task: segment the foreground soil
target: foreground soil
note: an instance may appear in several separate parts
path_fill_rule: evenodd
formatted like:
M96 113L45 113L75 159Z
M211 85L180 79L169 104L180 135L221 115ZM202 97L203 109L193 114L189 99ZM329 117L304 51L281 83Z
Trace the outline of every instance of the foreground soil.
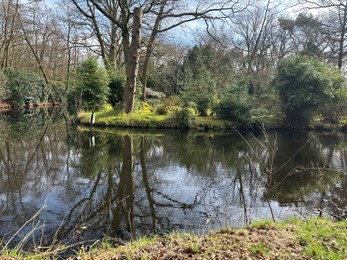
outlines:
M231 228L225 228L219 231L209 233L203 236L198 236L190 234L172 234L162 237L148 238L144 238L115 248L109 245L104 244L97 249L87 253L81 251L79 257L72 257L69 259L347 259L347 239L345 235L347 231L347 221L334 222L328 219L316 218L310 218L305 220L294 219L281 223L265 222L254 225L250 227L237 229Z

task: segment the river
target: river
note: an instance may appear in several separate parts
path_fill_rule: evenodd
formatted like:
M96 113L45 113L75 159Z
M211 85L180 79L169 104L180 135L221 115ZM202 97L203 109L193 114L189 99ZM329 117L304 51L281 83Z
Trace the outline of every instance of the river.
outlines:
M12 111L0 114L0 237L3 245L13 246L21 242L26 245L53 244L61 241L66 244L101 238L107 236L123 240L145 235L162 234L172 231L184 231L202 234L227 225L237 227L265 219L282 220L292 216L306 217L310 214L343 217L347 209L347 175L346 171L347 145L347 134L339 132L273 131L269 132L203 131L185 131L179 130L141 131L122 129L88 129L71 124L60 112L53 109L39 109L28 111Z

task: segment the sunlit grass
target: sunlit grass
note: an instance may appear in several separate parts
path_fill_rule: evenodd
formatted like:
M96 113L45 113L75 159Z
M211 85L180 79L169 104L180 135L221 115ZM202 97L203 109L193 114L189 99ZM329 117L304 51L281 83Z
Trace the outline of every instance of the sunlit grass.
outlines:
M155 113L156 109L151 107L146 103L142 103L144 104L141 109L135 110L135 112L131 114L124 113L118 110L114 110L110 105L106 105L99 111L95 112L95 126L101 126L105 127L110 126L130 128L180 128L180 124L175 117L175 112L181 108L179 107L170 107L165 114ZM260 122L268 129L273 129L282 128L286 126L283 122L283 114L281 113L277 103L272 104L272 99L267 101L271 104L266 106L258 105L254 105L255 109L252 109L252 114L253 126ZM196 111L192 109L195 119L194 128L201 129L230 129L234 127L250 127L250 125L241 125L237 123L226 120L223 120L212 114L205 116L199 116ZM347 116L340 117L338 123L332 123L324 119L323 117L316 115L307 127L310 129L330 129L334 130L347 127ZM78 120L83 124L88 125L90 121L90 112L88 111L78 113Z
M321 259L346 259L347 255L347 220L342 221L338 222L331 222L330 220L323 218L314 218L310 217L305 221L301 221L295 220L291 223L295 223L295 229L300 239L300 243L304 245L307 256L315 258L319 257Z
M169 121L172 120L173 115L160 115L150 111L136 111L132 114L128 114L113 110L111 106L107 105L100 111L95 112L95 125L100 126L107 126L130 127L141 127L152 128L169 127ZM82 112L77 115L82 124L89 124L90 120L90 112Z
M138 110L131 114L128 114L114 110L110 105L105 105L102 110L95 112L95 126L111 126L133 128L179 128L179 123L175 119L174 113L170 112L166 114L158 114L154 112L149 109ZM221 120L214 116L209 116L203 117L195 115L196 118L195 123L196 128L218 129L231 128L236 125L229 121ZM78 118L81 123L88 125L90 121L90 117L91 113L88 111L78 113Z

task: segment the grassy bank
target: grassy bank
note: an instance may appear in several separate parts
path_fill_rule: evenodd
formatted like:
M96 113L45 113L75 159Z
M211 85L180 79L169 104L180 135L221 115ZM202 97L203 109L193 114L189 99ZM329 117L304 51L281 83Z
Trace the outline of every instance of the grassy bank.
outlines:
M150 128L154 129L169 128L184 128L177 119L173 113L170 113L163 115L158 114L149 110L136 111L132 114L119 113L113 110L111 106L106 105L103 109L95 113L95 126L106 127L140 128ZM255 114L252 119L253 123L245 124L220 119L216 116L202 116L194 115L193 125L192 123L189 128L198 129L220 129L243 128L251 129L257 127L260 121L267 129L289 129L296 128L291 125L284 125L280 114L273 115L261 113L259 114ZM347 116L341 117L339 121L333 123L318 116L306 127L299 127L302 129L323 131L340 130L347 130ZM90 112L80 112L77 117L78 122L85 125L90 125Z
M70 259L102 259L347 259L347 221L334 222L324 218L309 218L305 220L292 219L279 223L275 223L268 221L256 223L249 227L243 228L226 228L200 236L189 234L181 234L175 233L160 237L144 238L131 242L126 243L120 246L115 246L108 242L95 243L93 248L87 251L85 247L81 247L74 257L70 257ZM48 253L43 253L38 255L27 257L31 259L52 259L55 255ZM12 252L11 257L3 255L3 259L23 259L27 256L23 254L17 255Z
M111 106L107 105L101 110L95 113L95 126L106 127L115 127L138 128L184 128L176 118L174 114L170 113L163 115L158 114L149 110L136 111L132 114L118 113L113 110ZM200 129L230 129L234 127L251 127L251 125L241 125L238 123L220 119L215 116L199 116L195 115L191 128ZM77 117L79 123L89 125L91 112L80 112ZM279 127L278 120L274 119L270 120L266 120L268 126L272 128Z

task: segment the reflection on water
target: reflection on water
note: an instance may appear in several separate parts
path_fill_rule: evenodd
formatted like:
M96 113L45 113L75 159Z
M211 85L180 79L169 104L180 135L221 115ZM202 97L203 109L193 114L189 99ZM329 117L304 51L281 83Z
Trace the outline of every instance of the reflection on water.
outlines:
M184 131L128 132L112 130L100 131L95 129L83 131L69 125L63 120L57 123L44 111L26 121L13 126L4 116L0 117L2 135L0 143L0 237L9 242L15 232L21 230L12 241L19 241L29 232L34 230L31 239L42 243L61 240L67 243L106 236L127 238L174 230L200 232L227 225L239 226L248 224L255 220L267 218L278 220L297 214L319 213L343 216L347 207L346 149L347 137L344 133L274 132L265 135L261 133L239 135L235 132L188 132ZM43 206L37 217L24 226ZM19 128L19 124L26 127Z

